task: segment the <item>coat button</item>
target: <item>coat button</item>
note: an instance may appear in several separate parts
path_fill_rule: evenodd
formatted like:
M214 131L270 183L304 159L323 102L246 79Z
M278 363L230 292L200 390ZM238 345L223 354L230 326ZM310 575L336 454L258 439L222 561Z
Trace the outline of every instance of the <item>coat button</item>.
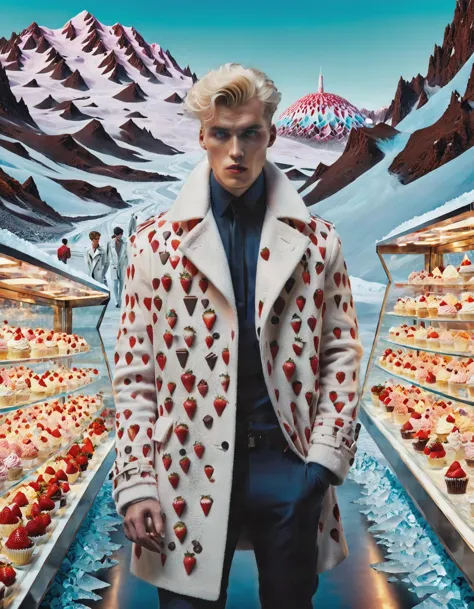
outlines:
M221 444L221 448L225 451L227 451L229 448L229 443L227 441L223 441Z
M183 448L179 450L179 454L182 456L186 455L186 450Z

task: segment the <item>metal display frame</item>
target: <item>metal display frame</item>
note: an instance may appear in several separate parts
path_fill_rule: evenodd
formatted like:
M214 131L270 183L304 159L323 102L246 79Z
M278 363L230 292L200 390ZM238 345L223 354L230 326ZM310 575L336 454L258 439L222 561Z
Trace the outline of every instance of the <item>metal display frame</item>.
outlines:
M84 307L103 306L99 315L96 327L99 351L107 373L105 377L111 385L111 371L100 332L100 326L103 320L107 306L110 300L110 291L104 286L75 275L73 270L69 271L66 265L62 268L35 258L30 254L0 243L0 258L2 262L0 269L19 266L23 263L54 274L70 282L72 287L80 286L89 290L90 295L76 298L72 297L56 298L25 286L7 284L0 278L0 298L32 305L46 306L52 309L53 328L55 332L73 333L73 311ZM111 469L114 458L114 443L112 439L113 429L105 445L99 447L100 457L95 471L89 471L89 475L83 482L79 492L80 497L76 505L69 515L66 521L58 521L61 525L58 535L53 531L51 540L42 546L44 560L39 571L32 572L30 586L26 589L15 590L4 602L9 609L36 609L42 601L95 498ZM46 358L24 358L21 364L36 363ZM33 403L17 407L27 409ZM28 572L18 585L28 579ZM4 364L12 364L16 362L5 360ZM61 357L55 356L54 360L61 361ZM43 463L39 463L35 469L42 467ZM55 399L54 395L44 400ZM80 352L73 355L84 355ZM114 405L112 397L110 404ZM96 416L101 415L102 409ZM10 266L8 260L13 261ZM47 547L50 542L52 547Z
M462 521L460 515L431 479L420 466L416 459L411 457L406 450L399 449L396 441L387 426L375 413L376 408L371 406L370 400L365 400L373 368L377 366L374 353L381 341L389 343L386 337L381 337L382 324L387 314L387 302L394 287L438 288L448 291L454 287L474 291L474 285L418 285L394 282L385 257L391 255L424 255L424 269L429 272L442 265L444 254L468 252L474 250L474 202L376 243L377 253L388 280L373 342L363 386L360 413L360 419L374 440L422 515L435 532L449 555L463 573L472 588L474 588L474 528ZM399 347L423 351L423 347L399 344ZM461 322L472 329L472 323L461 320L448 320L455 323ZM459 400L469 404L474 409L474 400ZM404 378L405 382L416 385L410 378ZM411 315L402 315L407 319L418 319ZM473 353L465 353L462 357L467 357ZM462 354L449 353L454 357ZM428 318L421 321L436 321ZM423 386L426 391L430 391L429 387Z

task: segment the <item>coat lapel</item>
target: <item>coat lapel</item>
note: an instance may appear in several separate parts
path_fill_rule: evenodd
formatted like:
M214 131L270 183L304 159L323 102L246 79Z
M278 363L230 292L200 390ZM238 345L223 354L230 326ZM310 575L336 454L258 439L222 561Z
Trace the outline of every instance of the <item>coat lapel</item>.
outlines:
M225 251L211 207L204 219L183 238L180 245L180 249L183 253L208 279L210 283L220 292L232 309L237 318L237 313L231 275Z
M262 230L260 252L264 248L268 248L268 260L260 253L257 265L255 309L255 328L261 327L261 341L264 337L263 331L266 327L268 319L272 317L272 313L278 317L279 308L274 306L288 279L292 274L305 252L310 242L309 238L276 217L268 207ZM263 306L259 316L259 302L263 301Z
M306 223L311 219L308 209L286 175L274 164L267 160L264 166L267 200L267 208L261 238L261 249L266 246L271 253L267 261L260 254L257 266L255 313L256 326L263 328L280 293L308 246L309 239L297 230L281 220L288 218L297 222ZM183 238L179 247L182 252L209 280L222 295L237 317L232 280L225 252L210 204L210 167L206 156L192 171L167 214L167 221L172 223L201 219ZM260 317L258 313L258 306L261 299L264 304Z

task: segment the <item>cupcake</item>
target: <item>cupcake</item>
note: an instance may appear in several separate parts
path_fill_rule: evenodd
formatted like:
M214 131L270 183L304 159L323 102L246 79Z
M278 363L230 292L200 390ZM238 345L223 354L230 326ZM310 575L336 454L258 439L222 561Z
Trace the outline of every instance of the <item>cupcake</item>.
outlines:
M21 520L18 516L14 515L9 507L5 507L0 513L0 537L7 537L22 524Z
M412 298L407 298L405 302L405 314L411 316L416 316L417 306L416 300Z
M464 446L461 439L461 434L458 428L454 427L451 433L447 437L445 445L448 456L454 460L459 460L464 458Z
M6 340L2 337L0 337L0 360L6 360L8 356L8 344Z
M21 476L23 472L23 467L21 459L17 455L17 454L13 452L5 459L4 464L8 471L8 479L11 481L18 480Z
M467 283L474 275L474 266L466 254L465 254L462 262L459 268L459 274L462 282Z
M439 318L444 318L453 319L457 318L457 314L458 314L457 310L455 306L451 304L448 304L444 299L439 302L437 316Z
M0 489L2 489L6 484L8 480L8 469L2 464L0 464Z
M15 406L16 402L16 397L11 385L6 384L0 376L0 408L7 408L10 406Z
M427 445L423 452L427 457L428 467L432 469L442 469L445 465L446 453L441 442L437 441Z
M440 367L437 371L436 375L436 379L438 388L442 391L447 391L449 378L451 377L451 373L449 372L444 368Z
M450 285L454 284L458 284L460 279L460 276L456 268L452 265L448 265L445 269L442 274L443 280L444 283Z
M421 326L415 331L414 335L414 339L415 345L422 347L426 346L427 336L428 336L428 332L424 327Z
M80 469L73 464L72 463L68 463L66 467L65 473L66 473L68 480L69 484L74 484L80 475L81 473Z
M463 369L457 369L459 370L454 370L448 381L449 389L452 394L458 395L459 390L466 389L467 387L468 376L466 371Z
M401 435L401 437L405 440L412 440L415 434L415 432L412 425L410 421L407 421L402 427L400 431Z
M431 328L427 333L426 341L428 348L435 350L439 348L440 344L439 339L440 339L440 335L439 334L435 329Z
M464 320L474 320L474 299L470 295L462 304L462 308L459 313L460 318Z
M418 318L427 318L429 314L428 311L428 305L427 300L425 296L419 296L421 297L417 300L416 307L416 314Z
M472 471L474 471L474 441L470 440L468 443L464 444L465 456L465 461L467 465L470 469Z
M28 341L21 332L17 332L8 342L9 354L9 359L24 359L30 357L31 349Z
M424 429L420 429L414 436L414 440L412 444L414 450L418 452L423 452L428 442L430 436L430 432Z
M432 300L428 300L428 314L429 318L437 318L438 316L438 308L439 304L437 298L433 298Z
M401 298L398 298L394 306L394 313L398 315L404 315L405 313L405 299Z
M36 464L38 457L39 452L37 448L33 442L29 440L29 442L22 445L22 449L21 458L27 470L31 467Z
M394 422L399 425L405 424L410 418L411 414L409 410L407 405L403 403L398 404L394 407L393 414Z
M455 426L455 418L450 414L444 415L439 418L436 424L435 431L437 437L440 442L445 442L448 436L452 431Z
M467 488L468 482L468 477L458 461L454 461L450 466L447 471L445 475L445 480L448 494L457 494L455 495L465 494Z
M385 388L384 385L379 384L374 386L371 389L371 396L372 402L375 407L379 407L379 398L380 394L384 391Z
M31 560L35 546L34 542L28 537L27 531L24 527L20 527L11 533L3 548L3 552L12 563L19 566L28 564Z
M34 541L36 545L43 543L48 539L49 535L46 531L45 524L41 516L35 516L27 522L25 527L27 531L28 537Z
M30 515L31 511L31 505L24 492L18 491L13 499L13 503L15 503L20 509L23 517L25 518Z
M465 352L468 348L470 336L466 331L460 330L454 336L454 350L460 352Z

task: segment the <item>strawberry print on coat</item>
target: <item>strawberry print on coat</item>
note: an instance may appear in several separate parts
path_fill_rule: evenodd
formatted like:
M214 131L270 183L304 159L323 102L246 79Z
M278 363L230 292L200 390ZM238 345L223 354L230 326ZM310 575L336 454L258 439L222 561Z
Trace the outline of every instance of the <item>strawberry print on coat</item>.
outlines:
M170 210L141 225L131 239L123 305L115 355L116 459L114 470L114 499L121 515L126 502L142 497L158 498L165 516L165 542L159 555L136 545L132 554L132 572L152 585L208 600L218 599L223 564L232 482L236 413L238 321L230 271L209 201L209 165L206 158L195 167ZM264 166L267 188L267 210L262 231L256 286L255 323L267 388L284 435L292 451L304 461L323 464L336 475L339 485L344 481L355 454L359 366L362 353L351 289L340 241L333 225L310 213L284 173L268 160ZM336 488L331 486L326 494L320 521L307 524L319 528L318 572L329 570L348 555L336 498Z

